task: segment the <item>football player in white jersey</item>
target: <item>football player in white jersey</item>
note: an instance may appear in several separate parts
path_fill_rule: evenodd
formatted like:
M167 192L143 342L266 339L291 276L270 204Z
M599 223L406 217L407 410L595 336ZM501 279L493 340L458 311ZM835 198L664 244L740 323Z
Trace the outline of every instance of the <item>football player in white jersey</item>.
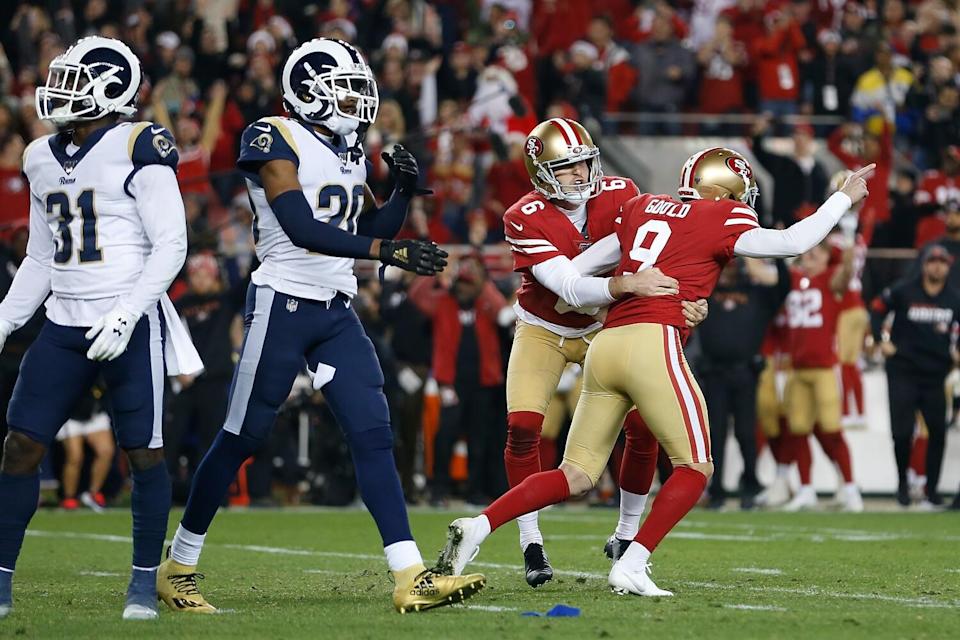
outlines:
M374 123L379 102L373 73L353 46L337 40L315 39L295 48L285 63L281 78L285 105L291 117L266 117L250 125L243 134L238 167L244 172L255 215L254 234L260 266L253 274L247 304L245 340L231 391L226 422L195 474L189 500L169 554L158 574L158 593L172 609L201 613L216 611L198 591L196 567L208 528L241 464L261 447L304 362L330 406L349 443L362 498L379 528L389 568L395 576L394 605L398 612L418 611L461 601L484 585L483 575L449 577L427 570L411 533L393 455L392 432L379 361L350 303L358 289L353 267L356 258L371 258L428 276L443 270L446 254L432 243L391 239L402 227L410 199L417 193L418 168L414 157L400 147L386 158L397 185L388 202L379 209L366 185L368 166L360 146L358 129Z
M170 484L163 453L162 426L165 345L178 351L170 361L170 372L195 373L201 364L164 293L184 263L187 247L185 216L175 173L179 157L170 132L149 122L118 122L120 117L133 115L142 74L139 60L123 42L101 37L84 37L51 62L46 83L35 92L38 116L62 126L62 132L37 139L24 151L23 172L30 184L30 229L27 254L0 309L0 347L11 332L23 325L46 299L46 323L24 358L8 410L9 428L0 465L0 618L12 608L11 580L26 528L37 507L39 490L38 466L55 435L69 416L71 408L101 374L107 383L117 440L128 456L132 475L133 565L123 616L126 620L157 618L156 573L160 560L170 504Z

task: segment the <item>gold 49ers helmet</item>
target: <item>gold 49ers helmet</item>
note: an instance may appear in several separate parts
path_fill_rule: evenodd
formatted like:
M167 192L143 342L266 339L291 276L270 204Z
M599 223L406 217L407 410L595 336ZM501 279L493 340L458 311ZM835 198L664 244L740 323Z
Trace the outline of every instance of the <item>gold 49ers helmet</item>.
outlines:
M685 163L681 172L678 193L681 199L702 199L699 189L707 185L719 188L727 192L727 197L740 201L754 207L759 191L751 164L739 153L727 148L710 148L692 155Z
M574 120L563 118L552 118L537 125L526 138L524 150L525 165L532 183L536 190L548 198L578 203L584 202L600 193L603 175L598 148L585 128ZM587 181L562 186L555 176L556 169L585 160L589 168Z

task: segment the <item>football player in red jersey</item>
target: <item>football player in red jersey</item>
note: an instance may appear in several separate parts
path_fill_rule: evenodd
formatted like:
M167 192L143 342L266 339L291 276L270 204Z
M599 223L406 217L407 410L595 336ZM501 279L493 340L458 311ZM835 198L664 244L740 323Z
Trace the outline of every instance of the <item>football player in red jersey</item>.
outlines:
M577 257L596 240L614 232L614 222L623 204L640 192L631 179L603 176L597 145L583 126L570 119L554 118L535 126L525 141L525 165L534 189L510 207L504 215L505 235L514 256L514 269L522 275L515 308L518 320L507 373L508 434L504 457L508 482L513 487L540 470L539 439L548 407L567 362L582 363L590 342L601 326L595 315L614 300L628 294L643 296L676 294L677 281L653 269L648 273L610 278L584 277L580 274L610 271L615 264L599 265L584 264ZM655 469L658 448L655 440L633 411L626 420L626 461L621 468L621 515L617 532L628 540L636 533ZM536 510L518 518L526 581L535 588L554 576L544 549ZM687 320L702 320L703 308L689 302Z
M840 265L830 266L830 243L826 240L803 254L797 267L791 269L791 290L785 304L789 327L788 346L792 368L786 384L785 399L790 434L788 441L800 471L801 487L794 499L783 508L789 512L816 506L817 497L811 481L811 459L808 440L815 426L819 424L818 439L828 456L840 468L844 484L839 493L844 510L862 511L863 506L858 487L853 483L849 451L841 430L841 406L837 343L837 324L852 272L852 250L847 249Z
M573 420L560 468L528 477L476 517L458 519L448 527L448 541L438 561L439 570L460 573L489 533L519 515L562 501L593 488L614 445L625 415L633 405L668 455L675 469L660 491L637 535L612 568L607 581L615 592L651 596L673 595L657 587L649 577L649 557L659 543L698 501L712 472L709 432L703 398L682 353L682 342L688 331L679 302L709 297L724 264L735 255L750 257L785 257L801 254L820 243L845 211L868 194L864 177L873 167L869 166L852 175L841 191L829 198L816 213L784 230L761 229L752 206L758 192L750 165L744 157L729 149L713 148L695 154L683 165L678 198L645 194L630 200L624 207L612 242L601 241L587 253L621 255L617 275L627 275L657 266L680 281L677 296L625 297L611 305L603 330L594 339L585 358L583 389Z

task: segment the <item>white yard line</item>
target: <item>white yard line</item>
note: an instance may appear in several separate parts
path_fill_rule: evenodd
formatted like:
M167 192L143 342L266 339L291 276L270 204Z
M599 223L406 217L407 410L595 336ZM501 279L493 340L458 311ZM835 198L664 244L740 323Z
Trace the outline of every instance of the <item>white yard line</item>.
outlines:
M763 593L778 593L810 597L824 597L854 600L873 600L913 607L938 608L960 608L960 600L937 600L925 597L917 598L910 598L873 593L855 593L825 590L818 587L796 588L769 586L754 586L739 584L722 584L713 582L679 581L679 585L697 588L724 591L728 590L749 591ZM378 554L363 554L321 551L270 546L208 543L208 545L237 550L284 555L325 557L382 561L383 557ZM66 538L131 543L131 539L126 536L77 532L59 532L40 530L27 530L28 535L51 538ZM485 568L504 569L514 571L520 570L517 564L474 562L473 566ZM597 579L606 579L606 574L575 571L567 571L568 575Z
M79 575L83 576L98 577L119 577L123 575L123 574L117 572L97 571L80 571Z
M737 567L732 569L733 572L743 573L763 575L782 575L783 573L782 569L770 568L746 567Z
M784 612L788 610L784 608L776 606L760 605L736 604L724 604L723 607L729 609L753 611L761 611Z
M489 612L499 613L500 612L510 612L519 611L519 608L511 607L506 607L491 605L464 605L464 608L469 610Z

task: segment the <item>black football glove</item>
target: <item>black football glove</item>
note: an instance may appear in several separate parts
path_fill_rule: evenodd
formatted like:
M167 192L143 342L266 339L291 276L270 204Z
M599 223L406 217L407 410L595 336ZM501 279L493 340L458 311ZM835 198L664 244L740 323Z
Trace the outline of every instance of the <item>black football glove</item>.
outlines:
M415 157L401 145L397 144L394 148L392 154L382 153L381 157L388 166L390 173L395 181L396 187L399 192L409 197L420 195L430 195L434 191L418 187L419 169Z
M433 242L414 240L385 240L381 240L379 255L380 261L385 265L390 265L425 276L431 276L441 272L447 264L446 258L449 254Z

